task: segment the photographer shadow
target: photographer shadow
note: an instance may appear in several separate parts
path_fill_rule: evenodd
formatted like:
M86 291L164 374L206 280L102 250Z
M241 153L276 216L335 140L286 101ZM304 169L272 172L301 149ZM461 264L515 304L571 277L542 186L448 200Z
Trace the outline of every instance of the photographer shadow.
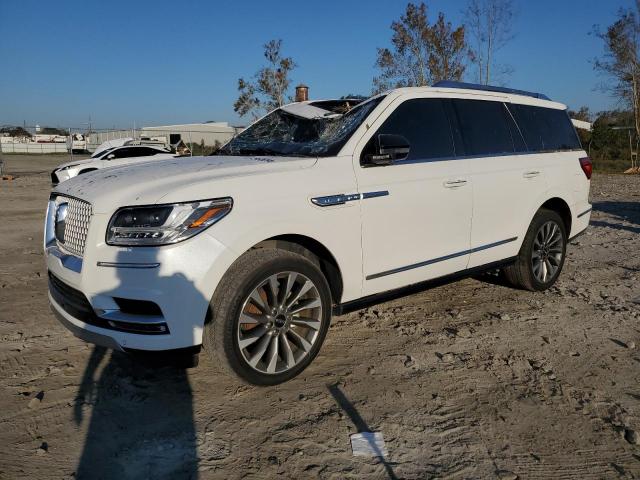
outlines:
M95 346L87 363L76 398L74 408L74 419L79 428L88 421L87 433L76 472L76 479L136 479L140 478L169 479L196 479L198 475L197 433L194 422L192 390L183 358L143 357ZM164 292L170 292L179 282L182 291L187 280L182 274L160 277L161 267L145 270L145 279ZM192 284L190 291L180 297L180 302L190 302L203 297ZM100 293L117 296L118 291ZM157 277L148 279L149 273Z

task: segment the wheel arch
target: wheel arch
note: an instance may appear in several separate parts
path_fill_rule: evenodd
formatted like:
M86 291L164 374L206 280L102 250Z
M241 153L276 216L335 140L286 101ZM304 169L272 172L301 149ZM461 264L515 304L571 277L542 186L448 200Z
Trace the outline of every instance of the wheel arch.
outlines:
M572 222L572 213L569 204L565 200L560 197L555 196L547 200L540 206L538 210L545 209L553 211L559 214L563 221L565 228L568 238L571 234Z
M327 247L319 241L309 236L298 234L283 234L268 238L259 242L249 249L264 248L279 248L306 255L310 253L318 259L320 268L326 279L329 285L333 302L336 304L340 303L342 296L344 287L342 273L338 263L335 257Z

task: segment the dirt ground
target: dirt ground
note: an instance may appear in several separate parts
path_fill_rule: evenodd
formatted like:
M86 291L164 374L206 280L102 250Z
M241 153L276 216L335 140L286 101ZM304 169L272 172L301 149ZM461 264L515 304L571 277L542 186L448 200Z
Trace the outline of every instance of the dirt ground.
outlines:
M247 388L221 376L205 355L196 369L156 368L144 367L128 357L93 347L73 337L50 313L46 298L47 285L41 242L44 212L49 190L49 170L65 157L4 156L6 171L19 177L0 184L0 479L29 478L324 478L549 478L582 479L640 478L640 176L594 176L592 190L594 208L590 230L569 246L567 264L556 287L545 293L527 293L473 278L335 318L319 356L299 378L275 388ZM349 434L368 430L382 432L389 454L386 461L352 456Z

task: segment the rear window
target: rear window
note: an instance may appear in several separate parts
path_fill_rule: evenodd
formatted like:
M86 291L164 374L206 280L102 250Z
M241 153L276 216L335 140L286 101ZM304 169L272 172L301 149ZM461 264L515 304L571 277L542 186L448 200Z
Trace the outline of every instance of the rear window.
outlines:
M516 104L510 104L509 108L515 119L526 142L528 151L551 151L581 149L580 142L566 111L562 110Z
M515 151L512 135L512 129L509 124L511 120L502 102L474 100L453 99L452 103L458 122L465 150L465 155L485 155L511 153Z

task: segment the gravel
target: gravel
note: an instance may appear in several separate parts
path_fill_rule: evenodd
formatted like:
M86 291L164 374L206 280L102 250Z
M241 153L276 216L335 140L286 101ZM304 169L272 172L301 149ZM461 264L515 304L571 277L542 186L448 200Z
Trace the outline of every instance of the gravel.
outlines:
M5 478L283 478L492 478L640 478L637 426L640 422L639 361L635 343L639 336L640 288L640 176L594 175L592 186L594 206L590 230L569 248L566 266L555 288L543 293L524 292L479 279L469 279L335 318L316 362L294 381L272 388L247 387L223 377L205 355L196 369L148 368L131 358L82 343L61 326L48 310L46 272L41 254L42 220L49 190L48 171L65 157L5 156L6 172L18 178L0 183L0 286L0 477ZM349 435L367 431L383 433L388 454L386 460L352 457Z

